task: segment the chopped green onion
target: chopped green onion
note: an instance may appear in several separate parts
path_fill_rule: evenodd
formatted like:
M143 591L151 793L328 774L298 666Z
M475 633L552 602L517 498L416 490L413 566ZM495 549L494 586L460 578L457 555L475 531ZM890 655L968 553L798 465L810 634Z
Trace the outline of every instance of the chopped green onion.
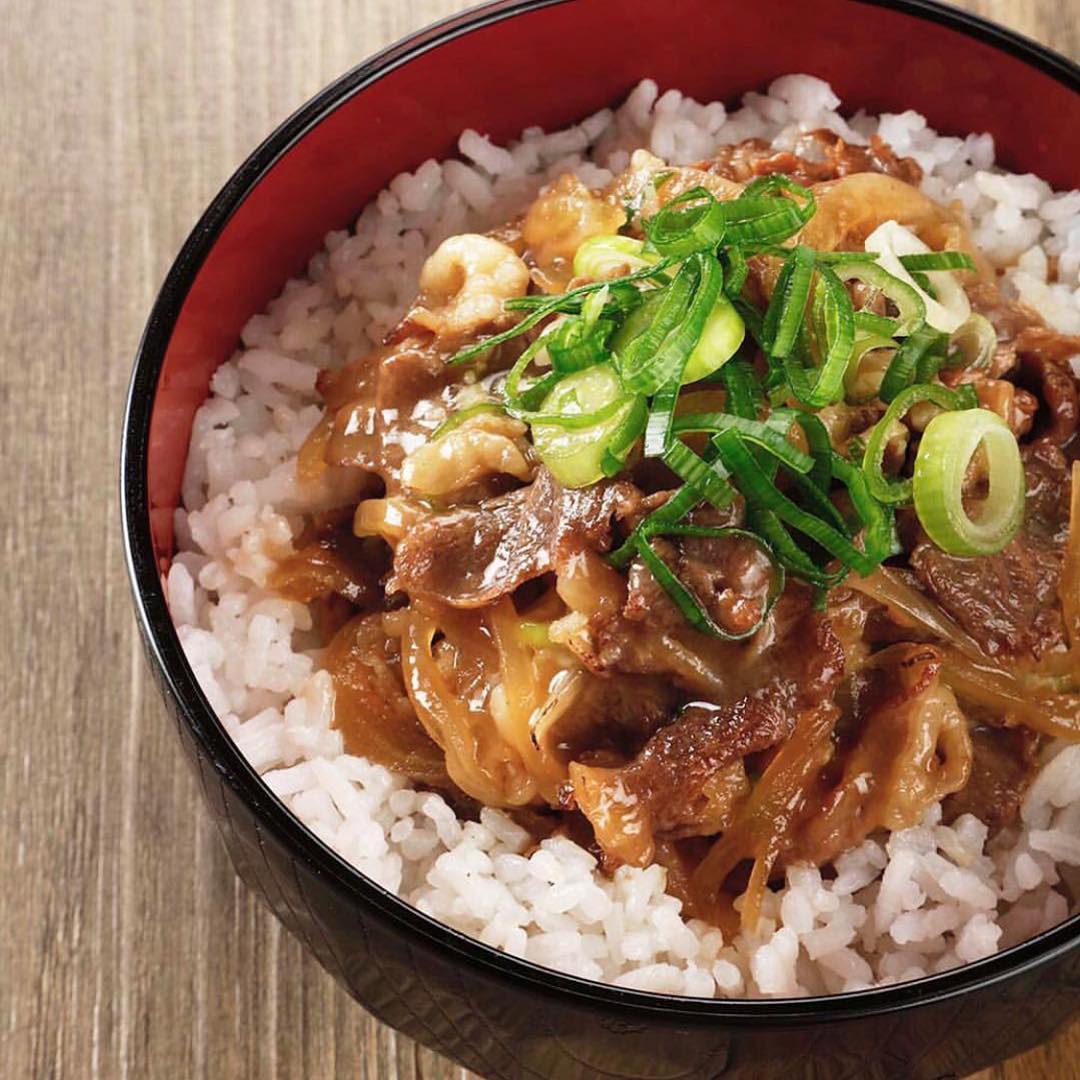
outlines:
M890 329L890 336L905 336L911 333L926 321L926 307L924 299L912 285L890 273L878 263L860 260L846 260L832 265L831 270L844 282L856 280L884 294L896 307L899 314Z
M732 300L740 296L749 273L749 265L742 249L738 246L731 246L724 249L725 265L724 293Z
M745 186L743 196L753 196L767 194L778 191L797 195L806 200L809 210L807 214L807 220L813 214L815 207L815 198L811 189L799 184L782 173L775 173L757 177Z
M682 383L693 383L705 378L719 369L731 359L740 347L745 335L745 326L742 319L727 297L721 295L708 316L698 341L686 362L682 378Z
M663 384L672 380L677 373L655 371L656 359L662 348L666 337L685 322L697 284L699 266L697 262L688 259L680 268L671 284L660 291L652 317L640 332L623 347L615 350L616 360L625 383L642 393L653 394Z
M460 426L475 416L483 414L496 414L505 415L506 410L503 404L490 401L483 401L453 412L435 429L431 436L433 441L439 438Z
M530 313L508 330L481 340L459 351L446 361L448 366L459 366L473 360L490 349L523 334L550 315L572 308L592 293L607 287L613 296L618 296L615 287L662 275L676 260L672 258L661 260L657 263L615 280L588 283L568 292L543 299L534 306L531 297L523 297L503 302L504 311L531 308Z
M924 358L929 354L940 352L943 358L945 339L943 334L926 324L908 336L895 353L884 375L878 393L882 401L889 402L914 381L920 366L924 364Z
M664 269L654 271L641 271L623 278L594 282L564 294L533 294L508 299L503 302L503 310L533 312L542 307L547 314L577 314L582 312L589 301L601 294L606 294L605 305L609 315L623 315L636 309L648 293L653 280L667 282L668 276ZM646 289L639 289L638 284L644 285Z
M864 472L850 461L833 451L832 456L832 471L836 478L846 486L852 506L864 529L864 549L868 557L878 564L901 550L896 532L893 508L879 502L872 496Z
M889 480L883 475L882 464L886 445L894 423L898 423L914 404L923 401L929 401L943 410L949 411L966 409L971 407L967 396L937 384L921 384L904 389L894 398L883 416L869 434L863 461L863 469L870 492L878 501L887 504L899 504L909 502L912 496L912 480L908 478Z
M682 257L693 253L716 248L725 232L723 206L707 188L698 186L681 194L669 202L645 223L645 231L650 243L663 255Z
M718 435L724 431L736 430L749 442L761 447L795 473L809 473L815 466L814 458L800 450L785 437L795 419L794 410L775 410L766 422L757 421L726 413L692 414L675 418L673 428L676 433L712 432Z
M969 254L957 251L932 252L900 255L900 264L910 272L943 271L963 270L972 271L976 268L974 260Z
M705 499L718 509L725 509L735 498L736 493L723 475L724 469L717 470L716 463L708 463L683 443L675 439L668 447L663 456L664 463L677 475L688 484L693 486Z
M931 300L936 302L937 298L937 292L932 283L930 278L927 273L915 270L909 272L912 281L921 291L925 296Z
M773 244L782 242L801 230L814 214L816 207L814 196L810 190L780 175L776 175L755 179L738 198L720 204L725 221L724 240L729 243ZM802 205L789 198L768 196L763 193L778 190L798 194L806 200Z
M626 394L614 369L608 364L599 364L569 375L562 379L543 402L540 413L522 416L531 423L533 441L537 454L559 482L568 487L577 488L596 482L603 476L605 447L635 409L639 400Z
M810 355L805 324L801 331L799 351L784 358L784 372L791 391L802 404L816 409L835 402L843 397L844 377L849 365L854 341L854 316L849 295L841 280L826 266L819 269L820 278L815 291L813 310L819 346L824 349L824 356L814 375L804 361Z
M752 304L740 297L736 297L732 301L733 305L743 320L745 326L755 344L765 352L766 348L763 318L761 312Z
M648 536L641 535L635 537L637 554L692 628L710 636L729 641L741 640L757 633L785 588L785 576L783 568L768 545L755 533L733 527L719 528L685 526L671 529L673 534L718 539L737 537L752 541L766 554L773 568L773 578L759 617L751 627L737 634L731 633L718 626L698 599L679 579L651 547Z
M672 381L681 382L687 361L702 334L705 324L719 297L722 284L722 268L714 257L698 253L686 259L672 283L665 291L668 295L660 305L652 325L630 343L617 358L624 383L628 389L649 395Z
M870 573L877 566L864 552L855 547L844 533L820 518L802 509L779 490L760 466L743 441L739 432L731 429L717 436L714 441L724 464L736 480L746 501L776 514L778 518L863 575Z
M693 509L703 501L704 497L693 484L684 484L673 496L646 517L633 531L620 547L608 556L608 561L618 569L624 569L634 556L638 537L653 535L680 521ZM710 462L719 474L722 468L719 464ZM706 452L707 456L716 452L710 447Z
M646 458L663 456L671 435L675 408L680 389L680 381L673 379L670 383L659 389L653 397L646 422L643 452Z
M764 400L760 384L749 362L740 358L726 364L721 368L720 376L725 392L726 411L746 419L756 420L763 404Z
M602 460L602 468L605 475L610 477L618 474L625 467L627 458L632 448L644 432L648 415L648 408L644 397L638 394L633 400L633 405L615 429L608 437Z
M985 316L973 312L969 317L950 337L950 352L946 361L949 366L957 366L969 369L984 369L990 365L998 344L996 329Z
M855 331L872 335L890 338L897 333L897 320L885 316L881 316L868 311L860 310L854 314Z
M836 264L851 263L875 263L878 257L876 253L864 251L832 251L828 252L816 251L815 256L818 265L825 265L835 268Z
M941 335L937 343L920 355L916 363L914 378L915 383L929 383L935 378L946 361L946 353L948 341L947 336Z
M799 244L792 251L785 262L778 277L764 317L763 330L769 356L781 359L789 355L803 321L814 270L814 250Z
M878 374L884 376L884 370L870 374L862 371L863 360L868 353L884 349L897 350L898 342L890 337L885 337L870 333L857 333L852 352L844 377L845 398L849 403L856 404L871 400L878 395L881 379L873 377Z
M613 327L612 320L600 319L590 324L585 312L580 316L567 319L545 337L545 345L554 371L565 373L580 370L607 359L610 354L607 345L607 339Z
M833 461L835 457L828 431L825 426L815 414L800 410L793 410L793 419L802 428L814 465L807 474L808 478L822 490L828 491L833 477Z
M606 279L617 273L624 273L628 269L632 271L655 265L659 260L658 256L644 251L643 241L634 238L618 235L601 235L587 238L578 248L574 256L572 267L574 275L587 277L595 281Z
M551 371L522 388L521 381L530 365L547 344L546 340L557 327L557 323L552 323L522 352L507 374L504 389L504 394L508 408L513 411L528 411L535 410L557 383L564 377L562 372Z
M779 562L792 573L819 588L828 589L840 583L848 573L847 566L842 566L834 571L827 571L820 567L796 542L784 524L774 512L761 507L748 507L748 521L756 532L763 536L776 554Z
M924 529L933 542L949 555L980 556L999 552L1014 537L1022 521L1025 501L1025 475L1017 441L1005 421L989 410L978 409L965 413L942 413L932 419L923 433L915 463L913 483L915 510ZM963 497L968 466L981 445L986 455L989 489L974 520L965 509Z

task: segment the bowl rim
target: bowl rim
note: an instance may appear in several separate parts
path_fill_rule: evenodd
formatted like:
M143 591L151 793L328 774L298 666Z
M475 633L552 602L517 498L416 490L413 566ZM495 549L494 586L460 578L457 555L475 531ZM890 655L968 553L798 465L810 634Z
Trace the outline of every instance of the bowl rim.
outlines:
M778 999L726 999L693 997L629 989L565 974L500 951L425 914L359 872L308 829L269 788L244 757L209 704L187 662L169 613L152 542L147 478L150 421L164 357L187 294L227 222L268 171L307 132L354 95L411 60L458 37L521 14L567 3L572 0L491 0L420 28L357 65L316 93L258 145L214 197L189 234L160 287L138 345L125 402L119 464L120 502L125 562L137 617L150 661L160 675L163 691L174 697L179 715L219 775L249 807L259 827L274 835L315 874L330 881L352 901L375 909L402 932L415 934L479 973L512 982L526 990L641 1019L659 1014L689 1023L724 1021L734 1028L847 1020L884 1015L982 989L1052 961L1080 945L1080 913L1037 936L990 957L906 983L832 995ZM1049 48L981 16L931 0L849 0L854 3L894 10L946 26L1007 53L1080 93L1080 66Z

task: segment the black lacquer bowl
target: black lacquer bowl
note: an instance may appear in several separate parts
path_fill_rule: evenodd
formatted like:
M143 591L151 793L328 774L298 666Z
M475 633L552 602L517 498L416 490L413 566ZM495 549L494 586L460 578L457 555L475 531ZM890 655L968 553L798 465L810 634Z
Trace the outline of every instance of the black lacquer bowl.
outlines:
M911 984L827 998L764 1002L684 999L616 989L557 974L498 953L425 917L351 869L291 815L245 762L215 717L185 661L167 611L161 581L172 551L172 521L194 411L207 395L211 373L236 347L240 328L319 247L327 230L342 227L397 172L452 153L458 131L471 126L504 141L532 123L556 128L618 100L645 75L705 100L730 99L790 71L809 71L830 80L847 105L877 112L916 108L943 132L992 131L1002 163L1067 188L1080 185L1080 68L992 24L922 0L737 3L732 0L510 0L490 4L417 33L340 78L277 129L239 169L203 215L175 262L151 313L138 354L125 417L122 475L127 556L137 611L152 669L238 872L331 973L375 1016L487 1077L956 1077L1034 1046L1080 1010L1080 918L1001 955Z

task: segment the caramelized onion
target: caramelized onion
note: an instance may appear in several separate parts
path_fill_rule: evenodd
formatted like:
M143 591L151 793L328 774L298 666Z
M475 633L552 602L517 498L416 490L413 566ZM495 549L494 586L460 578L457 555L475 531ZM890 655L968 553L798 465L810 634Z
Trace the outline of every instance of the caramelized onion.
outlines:
M755 860L750 882L743 896L741 923L745 931L754 932L760 915L761 903L770 873L786 843L790 828L805 804L807 789L820 768L827 762L832 752L831 735L839 714L837 707L827 702L800 714L794 733L779 749L756 784L734 823L712 847L693 875L692 887L697 909L714 915L723 929L726 921L730 930L730 915L722 906L723 887L729 875L744 858Z
M474 629L467 643L460 632L454 636L451 629L452 618L436 619L424 613L412 612L403 642L402 661L406 688L417 715L430 736L444 750L448 775L464 792L488 806L524 806L536 796L536 785L515 749L498 735L487 705L486 694L475 694L465 698L450 687L432 651L436 634L441 631L448 646L455 653L464 647L472 657L484 656L489 665L492 651L490 641L477 641L478 632Z
M1060 595L1066 632L1070 646L1076 660L1074 671L1080 669L1080 460L1072 463L1069 530L1060 584Z

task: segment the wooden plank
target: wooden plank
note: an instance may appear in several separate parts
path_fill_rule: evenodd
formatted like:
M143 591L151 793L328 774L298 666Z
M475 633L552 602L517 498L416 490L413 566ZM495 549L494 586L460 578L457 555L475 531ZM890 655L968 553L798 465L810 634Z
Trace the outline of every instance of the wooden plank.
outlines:
M354 61L419 25L464 7L458 0L324 0L317 4L263 0L180 0L147 4L95 0L69 5L3 0L0 98L6 105L0 164L0 590L5 599L0 650L8 700L0 717L0 864L8 869L0 900L0 1072L9 1077L296 1077L461 1078L464 1072L377 1024L356 1007L234 879L146 675L133 625L121 562L115 468L121 404L133 350L156 287L193 220L240 159L282 117ZM1076 4L1057 0L972 0L968 4L1076 56L1080 52ZM1080 1050L1080 1028L986 1076L1030 1079L1068 1076Z

